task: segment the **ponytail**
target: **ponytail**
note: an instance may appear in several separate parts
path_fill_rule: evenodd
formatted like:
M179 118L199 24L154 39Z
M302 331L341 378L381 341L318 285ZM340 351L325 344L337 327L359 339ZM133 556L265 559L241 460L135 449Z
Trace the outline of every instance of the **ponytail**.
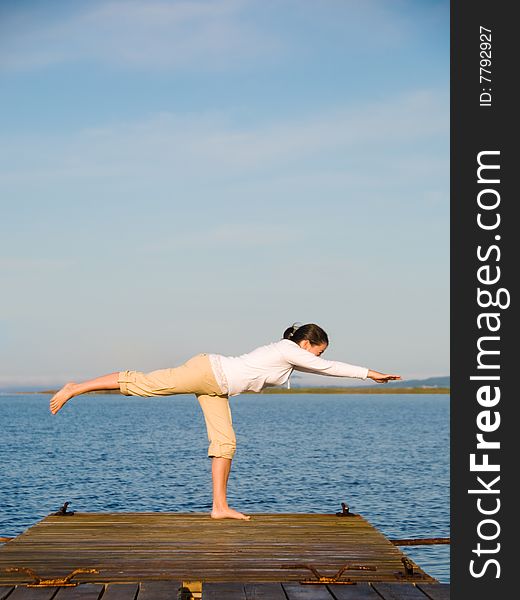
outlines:
M302 341L307 340L313 345L319 345L324 344L328 345L329 341L327 333L322 328L315 324L308 324L302 325L295 323L284 331L283 335L283 339L288 339L298 344Z

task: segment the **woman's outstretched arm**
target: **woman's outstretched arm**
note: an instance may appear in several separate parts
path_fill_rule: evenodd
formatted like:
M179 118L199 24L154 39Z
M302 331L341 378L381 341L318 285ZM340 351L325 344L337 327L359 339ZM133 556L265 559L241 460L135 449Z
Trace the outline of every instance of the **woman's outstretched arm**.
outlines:
M378 383L386 383L391 380L398 380L402 378L398 375L381 373L368 368L337 361L330 361L315 355L296 344L287 344L279 349L283 353L286 360L293 365L295 369L299 371L339 377L351 377L363 379L371 378Z
M373 380L377 383L387 383L392 380L399 380L403 379L399 375L385 374L369 369L367 377Z

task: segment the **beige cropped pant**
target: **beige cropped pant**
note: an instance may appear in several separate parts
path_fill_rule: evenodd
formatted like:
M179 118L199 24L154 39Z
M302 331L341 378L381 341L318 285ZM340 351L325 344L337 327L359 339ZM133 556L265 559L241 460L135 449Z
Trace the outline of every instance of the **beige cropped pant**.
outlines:
M129 370L119 372L118 378L121 394L148 397L192 393L196 395L202 409L206 424L209 442L208 457L222 457L232 459L236 450L236 439L232 424L232 418L227 395L223 393L214 376L208 354L198 354L179 367L152 371L147 373Z

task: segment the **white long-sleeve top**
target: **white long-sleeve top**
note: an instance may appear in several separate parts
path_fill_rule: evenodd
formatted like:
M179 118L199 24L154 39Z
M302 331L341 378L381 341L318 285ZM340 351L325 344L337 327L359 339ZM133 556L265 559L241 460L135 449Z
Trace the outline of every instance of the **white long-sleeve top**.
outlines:
M366 379L370 369L342 362L325 360L302 348L298 344L287 339L259 347L248 353L235 357L211 354L209 356L216 379L224 393L234 396L246 391L259 392L265 387L285 384L289 378L293 370L330 376Z

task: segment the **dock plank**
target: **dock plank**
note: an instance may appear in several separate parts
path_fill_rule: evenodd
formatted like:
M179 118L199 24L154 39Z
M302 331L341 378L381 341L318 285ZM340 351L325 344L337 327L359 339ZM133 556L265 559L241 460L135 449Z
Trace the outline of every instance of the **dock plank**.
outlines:
M0 600L5 600L14 588L14 586L0 586Z
M247 583L244 586L246 596L246 600L287 600L284 592L281 583L259 583L255 584Z
M102 584L83 583L75 587L64 587L59 589L53 600L99 600L104 590L104 585Z
M334 599L328 588L324 585L314 584L302 584L289 582L291 583L283 583L282 585L285 591L288 600L334 600Z
M116 583L110 583L112 584L107 584L104 592L101 600L136 600L139 588L137 583L122 584Z
M381 600L381 598L377 592L367 583L359 583L355 585L330 585L328 586L333 595L336 600Z
M384 600L427 600L428 597L419 589L413 585L409 583L373 583L374 588Z
M178 595L178 591L181 584L179 581L144 581L139 583L139 590L137 600L176 600Z
M438 584L421 584L416 587L420 588L431 600L450 600L450 584L440 583Z
M8 600L51 600L56 592L56 588L31 588L23 586L16 586L15 590L12 593L8 598Z
M247 600L243 583L231 582L211 582L209 583L204 583L202 590L202 600Z

